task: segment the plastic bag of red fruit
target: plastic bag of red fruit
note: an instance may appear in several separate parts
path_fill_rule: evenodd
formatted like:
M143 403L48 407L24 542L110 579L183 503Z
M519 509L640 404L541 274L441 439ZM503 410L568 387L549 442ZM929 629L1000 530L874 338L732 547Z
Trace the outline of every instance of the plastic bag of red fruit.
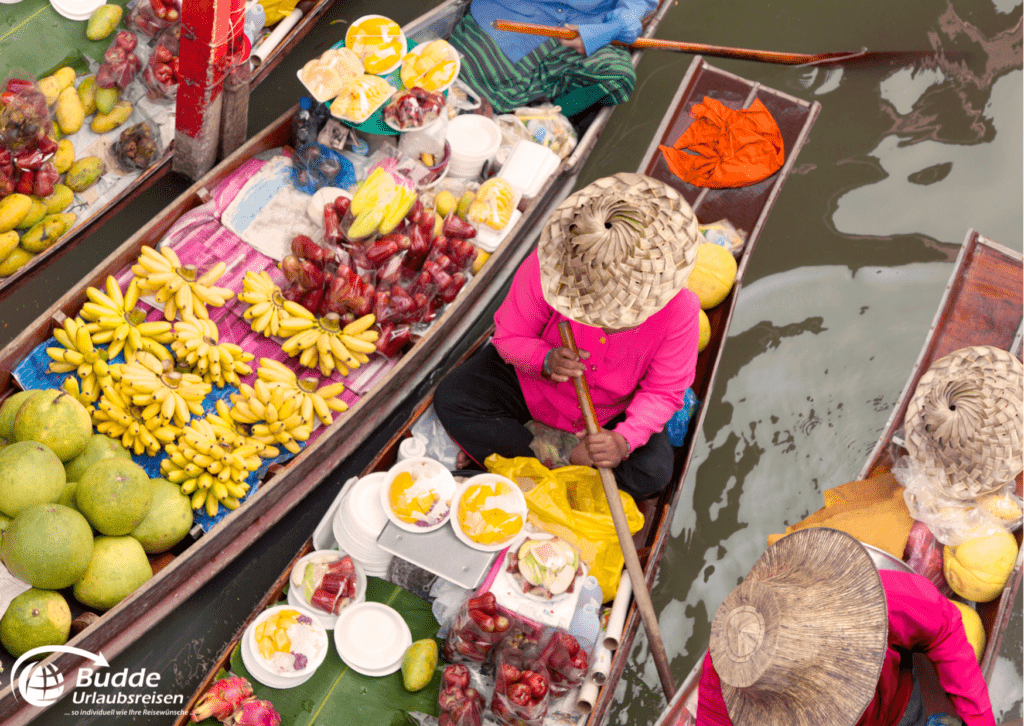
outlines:
M139 0L131 10L125 22L126 26L149 38L155 38L164 30L180 20L181 6L180 0Z
M487 592L479 596L468 598L460 607L449 629L442 651L444 659L452 663L481 663L485 661L493 647L504 639L518 619L512 612L498 606L493 593Z
M171 100L175 98L179 79L179 45L181 28L180 24L175 24L160 33L143 73L143 81L147 90L147 96L150 100L165 99Z
M481 726L482 714L485 709L485 698L479 687L479 677L474 675L466 665L462 664L447 665L442 672L441 685L438 698L438 703L441 713L437 726Z
M589 663L586 651L582 649L574 636L564 631L556 630L549 635L541 651L541 657L550 672L550 691L555 696L560 696L581 685L587 674Z
M499 646L495 660L495 685L491 703L491 710L501 721L514 726L541 726L547 713L551 690L551 677L538 642L527 637L508 637Z

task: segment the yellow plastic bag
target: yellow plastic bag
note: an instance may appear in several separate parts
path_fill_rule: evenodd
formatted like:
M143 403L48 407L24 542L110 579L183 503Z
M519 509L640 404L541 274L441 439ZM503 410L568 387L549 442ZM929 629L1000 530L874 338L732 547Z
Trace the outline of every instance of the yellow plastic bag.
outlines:
M298 0L260 0L260 3L264 8L266 16L265 27L270 27L286 17L294 10L297 4Z
M574 546L600 585L605 603L614 598L624 564L624 560L599 474L596 469L583 466L567 466L552 470L545 467L537 459L529 457L505 458L493 453L484 461L488 470L517 481L524 476L537 483L525 496L528 506L530 523L559 537ZM643 527L644 519L631 496L620 489L619 493L630 531L633 535Z

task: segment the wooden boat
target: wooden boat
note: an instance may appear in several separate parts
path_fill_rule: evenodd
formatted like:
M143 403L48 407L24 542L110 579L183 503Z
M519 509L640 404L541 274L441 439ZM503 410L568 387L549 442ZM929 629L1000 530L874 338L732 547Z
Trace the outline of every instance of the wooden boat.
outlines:
M400 406L404 396L452 362L448 359L462 337L479 322L530 250L548 211L568 194L615 107L602 107L583 134L572 154L566 158L533 198L520 204L522 217L477 275L396 366L318 439L284 467L272 467L255 494L207 534L154 563L155 577L68 642L70 646L113 658L217 574L316 487ZM212 190L255 155L289 144L296 105L194 184L91 271L0 352L0 401L17 391L12 371L35 347L47 341L66 316L76 315L85 301L87 286L102 286L103 281L134 262L142 246L155 246L182 216L210 200ZM469 6L469 0L448 0L403 28L413 41L447 36ZM39 711L16 696L8 682L0 692L0 722L13 724L28 723ZM88 662L73 654L50 656L66 680ZM648 23L645 33L652 34L669 6L666 2ZM2 651L0 665L9 670L13 660ZM632 55L634 66L639 62L640 52Z
M1021 354L1022 256L972 230L967 235L922 349L890 418L874 449L857 477L863 479L890 468L895 456L907 453L901 448L903 423L908 405L920 378L936 360L963 347L975 345L991 345L1010 351L1019 358ZM987 643L981 664L986 681L990 683L1024 571L1024 554L1019 553L1012 573L1000 597L990 603L979 603L977 609L986 629ZM696 713L697 693L704 659L702 655L655 726L688 726ZM922 690L928 712L955 713L931 673L922 678ZM1021 478L1017 478L1017 495L1021 494ZM1022 533L1019 528L1015 535L1020 546ZM916 659L915 665L931 665Z
M0 296L5 296L24 286L64 254L78 245L104 224L107 219L118 213L170 171L173 152L173 144L163 155L146 169L141 171L134 184L105 203L89 209L87 217L81 224L44 251L39 253L12 275L0 279ZM334 0L306 0L302 5L306 11L302 18L267 56L265 60L253 69L250 79L250 87L255 88L313 28L317 22L333 4Z
M722 304L708 312L711 328L710 342L698 359L693 390L702 401L711 391L746 265L769 212L820 110L819 103L804 101L708 65L701 57L696 57L688 70L663 121L638 170L664 181L681 192L694 209L702 224L728 218L738 229L749 230L738 265L737 284ZM758 184L739 190L702 190L685 184L671 173L658 150L659 145L671 145L687 125L689 109L707 95L735 108L745 107L759 98L778 121L785 143L787 162L777 174ZM645 518L644 528L634 536L636 546L646 560L645 572L648 588L653 582L668 534L668 526L692 455L695 432L701 429L703 409L690 427L685 444L677 450L675 480L681 484L670 488L659 498L637 502ZM630 613L606 683L587 722L597 724L602 722L614 697L615 686L622 673L640 619L634 605ZM252 613L233 642L227 646L190 703L190 708L213 682L221 668L230 668L231 654L247 624L269 605L279 601L293 563L314 547L310 539ZM417 406L411 421L397 433L381 453L369 464L364 473L386 470L394 463L399 445L417 416L429 407L429 396Z

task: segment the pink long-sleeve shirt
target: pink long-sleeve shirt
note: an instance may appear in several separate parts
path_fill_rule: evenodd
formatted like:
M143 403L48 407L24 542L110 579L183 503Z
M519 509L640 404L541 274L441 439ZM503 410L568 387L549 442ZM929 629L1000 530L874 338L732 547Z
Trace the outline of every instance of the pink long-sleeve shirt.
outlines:
M699 299L685 288L660 310L635 329L609 334L598 328L570 322L578 349L589 352L585 375L601 426L625 410L626 418L614 428L628 441L632 452L647 442L651 434L661 430L674 412L682 408L685 391L694 379L699 331ZM542 377L544 358L551 349L562 345L557 324L569 319L555 311L543 298L538 257L535 251L526 259L514 277L510 290L495 316L496 330L492 342L501 357L515 368L529 410L535 421L564 431L579 432L586 428L572 381L557 384Z
M900 649L923 651L935 666L939 681L965 726L994 726L995 722L987 687L971 646L967 640L959 610L923 576L883 569L879 572L886 595L889 622L888 646L875 695L856 726L891 726L898 723L906 710L913 688L912 670L900 668ZM700 726L732 726L722 697L720 680L707 653L700 682L696 723Z

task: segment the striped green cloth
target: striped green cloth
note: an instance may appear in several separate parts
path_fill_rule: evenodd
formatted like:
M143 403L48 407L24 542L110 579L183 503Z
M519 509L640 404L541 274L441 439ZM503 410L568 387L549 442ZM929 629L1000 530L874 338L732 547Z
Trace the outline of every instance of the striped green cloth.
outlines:
M467 12L448 39L462 55L460 78L487 99L498 113L508 113L518 107L541 101L549 101L561 106L563 115L571 116L596 103L614 105L627 100L634 86L636 77L628 52L618 47L605 46L589 56L584 56L550 38L516 63L512 63Z

